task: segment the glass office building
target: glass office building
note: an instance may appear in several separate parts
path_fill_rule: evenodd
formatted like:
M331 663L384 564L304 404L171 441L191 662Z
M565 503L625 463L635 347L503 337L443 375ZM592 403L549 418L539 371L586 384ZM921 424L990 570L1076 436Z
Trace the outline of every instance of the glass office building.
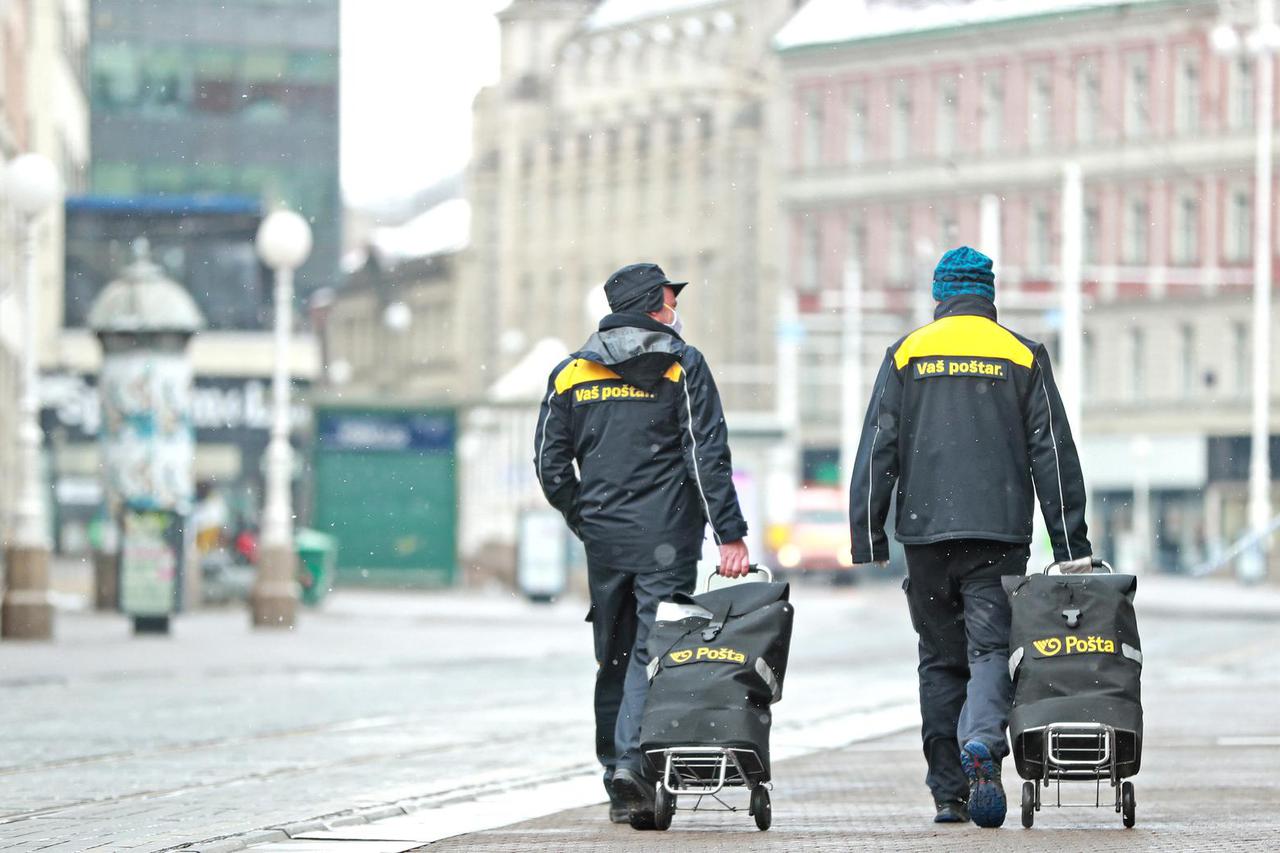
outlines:
M123 196L93 195L70 197L66 203L66 264L63 326L67 328L83 328L96 297L131 261L139 235L147 237L150 256L175 280L185 285L199 306L209 330L267 330L272 322L272 298L270 277L255 254L254 239L263 214L258 199L251 196L214 195L187 196L168 194L159 196Z
M341 220L338 112L339 0L92 0L90 66L92 143L91 194L97 198L163 199L223 196L256 199L264 211L282 202L312 220L315 240L313 255L297 276L299 298L338 282ZM162 225L154 218L137 223L156 230ZM111 212L99 208L99 219Z

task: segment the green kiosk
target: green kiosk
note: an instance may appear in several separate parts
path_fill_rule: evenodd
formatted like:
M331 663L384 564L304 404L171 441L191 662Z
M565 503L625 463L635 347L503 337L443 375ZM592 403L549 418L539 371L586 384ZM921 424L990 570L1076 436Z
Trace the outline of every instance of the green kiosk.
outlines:
M317 408L313 464L314 486L313 528L337 539L337 582L413 587L452 585L456 576L457 496L456 413L446 409L392 409L322 406Z

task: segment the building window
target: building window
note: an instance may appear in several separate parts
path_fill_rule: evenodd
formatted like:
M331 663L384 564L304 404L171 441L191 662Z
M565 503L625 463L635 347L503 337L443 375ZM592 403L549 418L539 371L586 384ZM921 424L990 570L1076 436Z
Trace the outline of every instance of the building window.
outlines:
M1250 58L1246 54L1228 61L1228 126L1233 129L1240 129L1251 127L1253 123L1254 101L1254 69Z
M860 271L865 271L866 242L865 227L861 220L855 217L850 223L848 234L848 244L846 260L846 267L850 264L855 264Z
M1032 212L1028 245L1028 255L1027 259L1028 271L1033 277L1040 278L1045 276L1051 264L1051 244L1052 238L1049 208L1043 204L1036 204Z
M1183 397L1189 397L1194 394L1196 381L1195 337L1193 325L1183 324L1180 329L1180 357L1181 389Z
M1003 142L1004 108L1004 89L1002 77L997 73L990 73L984 77L982 91L981 137L983 150L990 153L1000 150Z
M1125 263L1132 265L1146 264L1148 260L1148 238L1150 219L1148 202L1143 198L1131 198L1125 206L1123 253Z
M1199 53L1184 49L1178 55L1175 85L1175 127L1178 133L1191 134L1199 131L1201 89L1200 80Z
M1090 205L1085 207L1084 216L1084 231L1082 252L1084 265L1096 265L1100 259L1099 241L1100 237L1100 213L1097 205Z
M1150 99L1150 83L1147 58L1141 55L1135 55L1128 58L1126 71L1124 95L1125 125L1128 138L1143 138L1150 132L1149 103Z
M1249 395L1251 379L1251 353L1249 329L1248 324L1242 321L1235 321L1233 325L1233 370L1236 395L1243 397Z
M1142 329L1135 327L1130 330L1129 340L1130 348L1130 398L1137 400L1143 398L1146 384L1145 371L1145 343Z
M816 167L822 164L822 143L824 119L823 100L822 92L810 91L805 95L804 129L804 164L810 167Z
M1080 393L1087 398L1096 390L1093 384L1097 375L1096 367L1097 351L1093 338L1086 329L1081 332L1081 378Z
M1052 81L1048 68L1040 67L1034 70L1031 76L1028 97L1028 145L1034 150L1042 149L1049 144L1052 126L1051 118L1052 102Z
M1178 198L1174 214L1173 254L1176 264L1193 264L1197 262L1199 254L1198 242L1200 222L1199 200L1196 196L1188 193Z
M949 211L939 212L938 221L938 235L941 251L946 251L958 244L958 224L953 212Z
M940 82L938 90L938 109L935 136L936 153L940 157L946 158L955 154L958 119L958 100L957 85L954 80L949 79Z
M889 265L889 271L890 285L901 286L907 283L911 274L912 260L909 220L906 213L899 213L894 216L890 226Z
M859 91L850 91L847 96L846 103L847 116L846 131L846 153L847 161L851 164L856 164L864 162L866 158L867 121L865 100Z
M891 152L894 159L899 160L908 158L911 153L912 126L914 118L913 113L913 104L909 82L900 80L897 85L894 102L892 132Z
M814 222L806 222L804 226L801 244L801 273L799 286L800 292L811 293L817 292L820 288L821 262L821 243L818 225Z
M1090 144L1097 140L1100 127L1101 97L1101 84L1098 70L1092 61L1086 60L1081 62L1076 71L1076 136L1078 144Z
M1251 196L1248 190L1238 189L1231 192L1227 207L1225 223L1226 231L1224 248L1226 259L1231 262L1243 262L1249 260L1251 253L1252 220L1251 211Z

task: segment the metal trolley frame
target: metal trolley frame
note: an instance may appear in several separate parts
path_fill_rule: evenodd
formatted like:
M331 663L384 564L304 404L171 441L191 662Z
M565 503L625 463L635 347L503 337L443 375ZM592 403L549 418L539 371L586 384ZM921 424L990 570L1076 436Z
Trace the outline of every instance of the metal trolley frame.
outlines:
M1114 808L1122 817L1125 828L1131 828L1136 823L1136 806L1133 782L1120 780L1117 756L1116 733L1113 727L1097 723L1053 723L1042 728L1042 776L1038 779L1024 782L1022 793L1022 824L1026 829L1033 826L1035 813L1042 808L1041 788L1055 787L1055 808L1073 807L1098 808L1104 805L1102 784L1105 779L1114 791ZM1092 782L1096 785L1094 803L1063 803L1061 784L1065 782Z
M756 750L731 747L695 747L691 746L650 750L646 753L653 766L663 768L655 791L655 828L662 830L669 828L677 806L677 796L695 797L696 801L690 810L701 811L703 798L711 798L720 807L716 810L739 811L718 796L727 788L743 787L750 790L749 812L760 830L767 830L771 824L771 802L764 764Z

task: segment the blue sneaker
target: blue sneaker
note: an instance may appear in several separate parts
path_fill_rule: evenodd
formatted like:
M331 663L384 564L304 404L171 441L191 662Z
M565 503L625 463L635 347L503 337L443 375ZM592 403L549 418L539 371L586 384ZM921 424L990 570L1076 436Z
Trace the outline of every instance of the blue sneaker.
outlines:
M979 741L974 740L966 743L961 751L961 763L970 783L970 792L968 806L970 817L977 826L989 828L1001 827L1006 817L1007 803L1001 780L1000 766L993 758L988 747Z

